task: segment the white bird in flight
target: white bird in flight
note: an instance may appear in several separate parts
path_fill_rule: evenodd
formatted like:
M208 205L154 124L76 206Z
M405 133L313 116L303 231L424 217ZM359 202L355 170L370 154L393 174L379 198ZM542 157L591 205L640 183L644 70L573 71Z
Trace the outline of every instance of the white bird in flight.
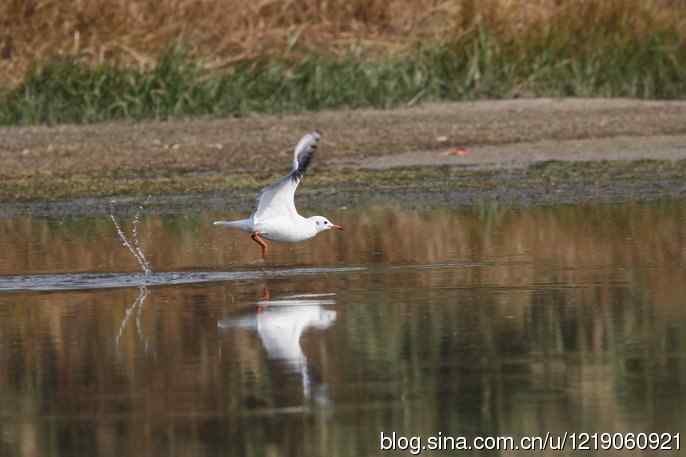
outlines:
M320 138L320 132L316 130L305 135L296 146L294 152L293 168L289 174L263 189L257 196L257 207L250 218L233 221L215 221L214 225L237 229L250 233L253 240L260 245L263 260L266 255L268 246L265 240L294 243L304 241L314 237L320 232L332 229L343 230L342 226L334 224L326 218L321 216L303 217L296 210L294 200L295 191L310 163L317 148Z

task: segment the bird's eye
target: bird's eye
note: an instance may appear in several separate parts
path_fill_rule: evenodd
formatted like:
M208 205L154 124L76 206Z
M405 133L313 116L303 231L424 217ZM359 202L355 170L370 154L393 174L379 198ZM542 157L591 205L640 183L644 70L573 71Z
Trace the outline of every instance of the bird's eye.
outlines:
M325 225L329 223L330 222L326 221L324 223Z

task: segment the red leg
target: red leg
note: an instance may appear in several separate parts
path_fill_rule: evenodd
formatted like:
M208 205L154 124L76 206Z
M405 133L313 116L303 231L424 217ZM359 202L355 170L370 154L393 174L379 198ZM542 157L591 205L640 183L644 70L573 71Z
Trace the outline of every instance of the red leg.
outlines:
M268 301L272 298L271 297L269 290L266 285L265 287L264 285L260 299L261 302ZM256 313L260 313L266 310L266 304L260 304L260 302L259 301L256 307Z
M265 286L262 291L261 298L261 300L266 301L271 299L271 297L269 289Z
M251 238L257 243L260 245L262 258L265 259L265 258L267 251L268 246L266 242L263 238L261 238L259 232L254 232L256 233L251 234Z

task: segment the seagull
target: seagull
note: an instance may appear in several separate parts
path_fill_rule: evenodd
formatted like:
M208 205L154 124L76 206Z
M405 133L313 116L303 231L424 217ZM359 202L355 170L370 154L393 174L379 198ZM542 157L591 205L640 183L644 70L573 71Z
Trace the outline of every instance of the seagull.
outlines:
M263 260L266 256L268 248L267 240L278 242L288 242L292 243L304 241L312 238L321 232L332 229L343 230L342 226L334 224L326 218L321 216L304 217L297 213L294 201L295 192L313 158L321 136L320 131L316 130L303 136L294 149L293 167L289 174L261 190L257 197L257 208L248 219L229 221L215 221L214 225L238 229L251 234L251 238L260 246Z

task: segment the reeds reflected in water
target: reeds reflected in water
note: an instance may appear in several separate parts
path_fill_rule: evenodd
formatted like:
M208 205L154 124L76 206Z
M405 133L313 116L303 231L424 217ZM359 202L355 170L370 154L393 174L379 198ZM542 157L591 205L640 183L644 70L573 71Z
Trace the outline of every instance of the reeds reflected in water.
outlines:
M390 207L335 215L346 227L345 237L323 236L308 244L276 247L266 268L360 266L364 269L317 275L239 279L229 281L150 288L143 308L132 307L141 296L138 288L0 295L0 448L1 455L65 455L81 452L91 455L261 455L265 453L344 456L376 453L380 430L427 436L441 432L456 435L515 435L570 431L676 431L684 429L685 282L686 208L681 202L646 205L409 212ZM120 245L109 222L94 218L57 222L27 218L0 220L4 275L54 271L137 271L136 263ZM249 239L210 227L215 214L142 219L138 232L155 271L242 270L260 254ZM303 306L290 307L277 303L287 297ZM272 296L257 309L266 285ZM336 294L306 297L302 294Z

